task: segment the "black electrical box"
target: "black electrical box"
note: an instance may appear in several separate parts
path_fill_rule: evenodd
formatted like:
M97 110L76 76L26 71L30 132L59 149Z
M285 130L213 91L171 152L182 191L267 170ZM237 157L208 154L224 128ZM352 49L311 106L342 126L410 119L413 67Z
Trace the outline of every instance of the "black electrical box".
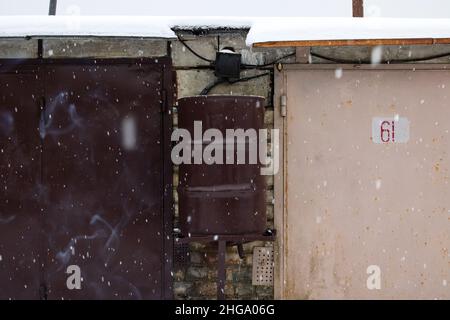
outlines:
M220 51L216 53L215 70L215 75L220 78L236 79L240 78L241 54L232 52L227 50L228 51Z

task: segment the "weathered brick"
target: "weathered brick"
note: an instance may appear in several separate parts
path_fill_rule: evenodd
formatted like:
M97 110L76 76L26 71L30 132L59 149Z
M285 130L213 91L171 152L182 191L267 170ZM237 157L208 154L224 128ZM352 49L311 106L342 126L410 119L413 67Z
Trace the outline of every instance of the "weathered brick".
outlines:
M190 243L189 244L190 250L191 252L196 251L203 251L207 248L207 244L204 243L192 242Z
M178 127L178 113L173 113L173 125L174 127Z
M269 205L268 204L266 208L267 220L269 221L273 221L274 219L274 206L270 204Z
M193 284L189 282L179 281L174 283L173 287L175 299L185 299L189 297L191 293L193 286Z
M262 241L254 241L252 242L251 242L243 244L244 253L247 255L247 254L252 255L253 253L253 248L257 246L265 246L266 242Z
M237 251L237 249L235 249L235 250L229 253L227 253L226 258L226 264L229 265L240 264L243 262L239 255Z
M265 112L264 123L266 126L267 124L269 128L272 127L273 129L274 119L274 113L273 109L270 109L266 108Z
M190 259L191 263L196 264L200 264L205 261L204 254L200 252L195 251L190 253Z
M227 270L230 274L230 280L234 283L251 283L252 275L252 266L239 265L237 266L229 266Z
M208 271L207 267L195 266L190 266L187 271L186 278L186 279L191 280L195 280L207 278L208 272Z
M252 266L253 264L253 255L249 254L248 254L246 255L245 256L245 265Z
M173 187L174 189L177 188L177 187L179 183L179 176L178 174L174 174L173 177Z
M216 281L217 279L217 275L218 273L217 268L216 268L213 266L209 266L208 269L208 280L212 281ZM225 279L228 281L228 278Z
M185 271L182 269L177 269L179 270L174 270L173 274L173 278L174 282L176 282L181 281L185 279Z
M255 286L255 290L257 298L260 299L273 299L274 294L273 290L273 286Z
M237 283L235 287L235 294L238 299L248 299L253 297L255 288L251 284L245 283Z
M273 175L269 175L265 176L266 178L266 183L268 188L271 189L273 188L274 184L274 179Z
M196 284L196 289L199 295L203 296L206 299L214 297L217 295L217 287L215 282L200 282Z
M235 247L231 248L227 248L227 252L225 260L226 265L240 264L242 261L239 256ZM218 259L217 254L216 252L208 252L206 256L206 260L208 265L211 266L216 266L217 264Z
M268 191L267 189L266 195L266 199L267 203L272 204L274 204L274 194L273 190L269 189Z

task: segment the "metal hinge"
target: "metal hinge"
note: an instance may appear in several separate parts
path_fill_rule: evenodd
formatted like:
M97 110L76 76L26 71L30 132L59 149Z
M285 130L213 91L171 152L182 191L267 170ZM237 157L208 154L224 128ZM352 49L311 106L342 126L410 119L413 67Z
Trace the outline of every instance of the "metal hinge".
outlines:
M282 117L286 117L287 113L287 96L285 95L281 95L280 98L280 113Z

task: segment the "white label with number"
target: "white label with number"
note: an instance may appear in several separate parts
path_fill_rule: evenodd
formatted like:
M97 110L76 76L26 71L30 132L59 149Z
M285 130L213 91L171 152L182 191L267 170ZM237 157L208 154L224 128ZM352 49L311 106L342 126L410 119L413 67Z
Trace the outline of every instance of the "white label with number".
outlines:
M399 117L376 117L372 118L372 139L374 143L404 143L408 142L409 138L409 120L403 117Z

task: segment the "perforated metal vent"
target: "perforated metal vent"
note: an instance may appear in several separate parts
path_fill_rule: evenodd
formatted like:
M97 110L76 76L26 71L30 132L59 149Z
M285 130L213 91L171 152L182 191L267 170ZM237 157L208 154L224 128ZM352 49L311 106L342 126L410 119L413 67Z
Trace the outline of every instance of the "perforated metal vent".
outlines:
M273 285L273 272L274 260L273 247L255 247L253 253L253 259L252 282L253 285Z

